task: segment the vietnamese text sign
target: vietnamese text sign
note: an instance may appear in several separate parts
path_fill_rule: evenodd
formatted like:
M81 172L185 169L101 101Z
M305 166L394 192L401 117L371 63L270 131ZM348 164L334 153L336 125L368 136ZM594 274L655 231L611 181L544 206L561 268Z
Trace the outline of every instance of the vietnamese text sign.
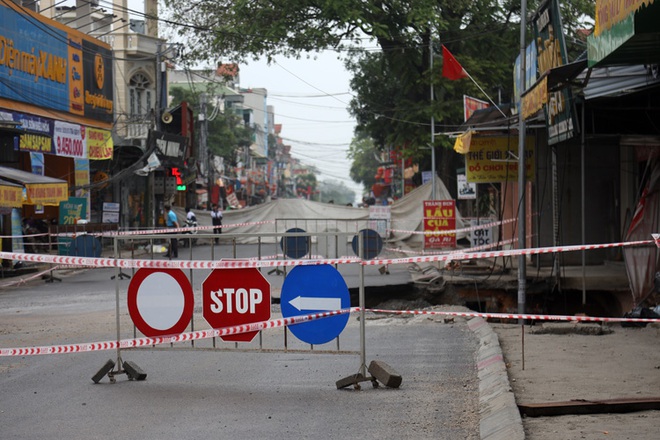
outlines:
M424 216L424 230L425 234L424 241L424 249L436 248L456 247L456 233L441 234L440 232L447 231L452 231L456 229L455 200L428 200L423 202Z
M485 246L493 244L493 227L486 227L481 229L474 229L469 232L470 247ZM495 219L485 218L483 219L478 219L470 220L471 227L474 227L482 225L491 223L495 221Z
M518 137L473 137L471 143L470 150L466 155L466 165L467 181L473 183L493 183L507 181L518 181ZM534 151L535 137L527 136L526 140L525 153L526 179L531 181L534 177L535 163Z

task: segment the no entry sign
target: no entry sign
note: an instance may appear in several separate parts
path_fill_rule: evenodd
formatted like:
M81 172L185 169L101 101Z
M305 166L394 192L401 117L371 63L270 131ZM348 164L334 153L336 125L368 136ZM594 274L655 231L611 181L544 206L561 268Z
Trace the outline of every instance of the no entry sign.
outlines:
M184 272L179 269L153 269L141 268L134 275L129 285L127 295L127 302L129 313L137 329L148 337L153 337L178 334L184 332L193 315L194 301L194 294L189 281Z
M211 327L216 329L225 327L241 325L268 320L271 315L271 301L270 284L256 268L243 268L239 269L216 269L202 282L202 308L203 316ZM245 342L250 342L259 331L254 331L240 334L221 336L224 341Z

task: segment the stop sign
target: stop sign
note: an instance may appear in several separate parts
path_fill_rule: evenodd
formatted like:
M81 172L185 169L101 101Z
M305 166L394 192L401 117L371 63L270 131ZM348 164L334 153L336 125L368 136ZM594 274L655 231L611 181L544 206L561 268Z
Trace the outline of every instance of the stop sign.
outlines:
M271 305L270 284L256 268L242 268L238 269L214 269L202 284L202 308L203 316L210 326L215 329L259 322L270 319L271 313ZM250 342L255 337L258 331L222 336L223 341Z

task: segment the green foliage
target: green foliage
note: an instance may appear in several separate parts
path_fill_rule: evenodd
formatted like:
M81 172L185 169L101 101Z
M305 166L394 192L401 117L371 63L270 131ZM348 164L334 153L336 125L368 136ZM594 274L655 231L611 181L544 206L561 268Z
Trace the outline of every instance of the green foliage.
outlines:
M375 182L375 177L379 164L376 158L378 151L373 141L364 135L358 135L351 144L347 156L352 162L349 174L352 180L363 185L365 189L370 188Z
M188 57L200 62L223 57L236 62L279 55L299 57L319 50L332 49L352 54L345 65L354 74L351 86L356 93L349 109L358 121L358 130L375 141L377 148L397 146L405 147L405 155L416 157L428 156L431 133L431 116L435 120L434 133L455 131L463 121L463 94L487 100L484 92L495 101L510 102L512 91L512 66L520 50L520 0L396 0L387 1L322 0L198 0L191 4L188 0L165 0L173 21L190 24L176 28L187 40ZM584 16L593 15L593 2L589 0L562 2L565 27L574 30L584 24ZM441 44L445 44L473 79L449 80L441 76ZM443 151L452 145L444 136L435 136L435 148ZM364 49L361 44L365 36L371 40L364 46L377 44L378 51ZM444 152L439 158L447 167L451 156ZM527 6L530 13L541 1L531 0ZM434 99L430 100L431 86L434 91Z
M355 193L342 182L334 181L330 180L330 181L319 182L319 201L327 203L332 202L338 205L346 205L349 203L353 204L355 200Z
M309 198L313 200L318 200L318 196L315 195L317 188L318 182L315 174L309 173L307 174L303 174L296 177L296 188L298 197L303 197L308 198L308 191L311 191Z

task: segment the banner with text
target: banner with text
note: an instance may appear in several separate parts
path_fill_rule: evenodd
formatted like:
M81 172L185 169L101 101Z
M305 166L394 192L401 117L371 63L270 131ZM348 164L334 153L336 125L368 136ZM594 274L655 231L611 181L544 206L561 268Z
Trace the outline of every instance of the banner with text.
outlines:
M456 229L456 209L454 200L427 200L423 202L424 232L424 249L456 247L456 233L441 233L445 231L452 231Z

